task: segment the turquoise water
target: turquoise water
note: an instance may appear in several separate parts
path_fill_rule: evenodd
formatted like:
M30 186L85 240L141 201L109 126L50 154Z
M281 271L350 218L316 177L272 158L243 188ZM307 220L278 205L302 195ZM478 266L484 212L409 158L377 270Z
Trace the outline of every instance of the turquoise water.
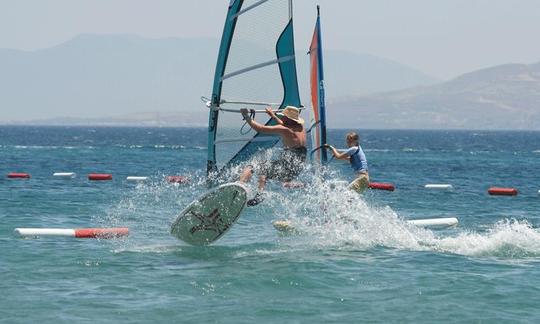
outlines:
M315 180L304 190L285 190L278 184L270 184L271 197L260 206L248 209L227 235L210 247L190 247L168 235L169 226L180 209L206 190L204 183L206 129L0 127L0 214L1 278L0 321L8 323L123 322L193 322L240 323L263 322L319 323L368 322L539 322L538 298L540 291L540 217L539 176L540 133L524 132L362 131L363 145L369 161L372 181L395 183L396 192L370 191L362 197ZM21 239L12 235L15 227L89 227L94 226L128 226L131 232L129 238L110 240L78 240L66 238ZM431 231L408 226L404 219L457 216L461 224L455 229ZM295 235L281 235L272 228L271 221L290 218L302 233ZM486 192L490 186L516 187L521 193L516 197L491 197ZM342 179L350 177L348 166L334 161L328 177ZM165 175L188 175L192 181L186 185L169 185L162 180ZM112 182L88 182L85 175L93 172L114 174ZM428 191L422 187L428 183L452 183L453 191ZM31 172L31 180L9 180L4 176L10 172ZM78 172L75 179L59 180L52 177L53 172ZM345 131L330 131L330 143L341 145ZM149 182L138 184L125 182L126 176L150 176ZM310 171L301 177L311 181ZM327 213L321 213L321 205L327 206Z

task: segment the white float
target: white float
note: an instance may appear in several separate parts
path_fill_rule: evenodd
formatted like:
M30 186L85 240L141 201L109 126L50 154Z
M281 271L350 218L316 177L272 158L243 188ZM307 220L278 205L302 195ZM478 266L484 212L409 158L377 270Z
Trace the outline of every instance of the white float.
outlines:
M458 219L454 217L448 218L440 218L426 219L408 220L407 223L411 225L421 227L433 229L442 229L452 227L458 225ZM272 223L275 229L281 232L297 232L297 230L290 220L277 220Z
M141 176L129 176L125 179L128 181L146 181L148 178L149 177Z
M450 184L426 184L425 187L427 189L453 189L453 186Z
M56 172L52 175L55 177L60 178L74 178L76 177L76 173L72 172Z
M24 237L41 237L45 236L64 237L87 238L100 238L104 239L125 236L129 235L129 228L89 228L71 229L49 228L15 228L14 233L19 236Z
M421 227L432 228L444 228L456 226L458 223L458 219L454 217L449 217L451 218L441 218L425 219L409 220L407 221L409 224Z

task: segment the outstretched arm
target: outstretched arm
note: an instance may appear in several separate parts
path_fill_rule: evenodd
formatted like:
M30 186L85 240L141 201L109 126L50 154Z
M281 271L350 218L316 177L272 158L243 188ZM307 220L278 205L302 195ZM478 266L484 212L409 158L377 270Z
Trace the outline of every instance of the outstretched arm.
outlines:
M284 124L282 120L276 116L274 112L271 107L267 107L265 110L268 115L277 123L275 124L281 125L283 126Z
M323 147L328 148L332 151L333 156L337 159L344 160L348 160L351 158L345 153L341 153L336 150L336 148L328 144L323 145L325 146Z
M243 108L239 111L241 111L242 115L251 128L258 132L267 133L281 133L284 129L284 127L280 125L272 126L266 126L259 123L252 119L247 108Z

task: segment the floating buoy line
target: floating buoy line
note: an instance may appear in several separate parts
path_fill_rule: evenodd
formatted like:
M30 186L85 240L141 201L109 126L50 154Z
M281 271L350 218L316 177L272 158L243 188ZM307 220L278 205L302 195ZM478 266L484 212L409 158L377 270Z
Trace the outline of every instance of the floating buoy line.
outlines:
M511 187L490 187L487 192L489 195L496 196L517 196L519 192L518 189ZM371 182L368 187L374 190L391 191L395 191L396 187L393 183ZM164 180L169 183L178 184L185 184L190 183L190 178L182 175L172 175L164 177ZM113 181L113 175L109 173L90 173L87 177L89 181ZM433 190L452 191L454 188L452 184L424 184L425 189ZM32 178L29 173L21 172L11 172L7 174L7 179L14 179L27 180ZM77 173L73 172L56 172L52 174L54 178L63 179L73 179L77 177ZM293 189L300 189L305 187L305 184L301 182L290 182L282 184L284 188ZM145 176L128 176L124 179L129 182L143 182L149 180L149 177ZM537 191L538 195L540 195L540 190Z
M107 239L125 237L129 235L129 229L125 227L117 228L80 228L76 229L54 228L16 228L14 231L15 235L25 238L34 237L65 237L82 238ZM409 223L420 226L439 226L443 227L454 226L458 224L457 218L439 218L441 219L429 220L411 220ZM518 189L509 187L490 187L487 192L492 196L514 196L518 195ZM86 177L90 181L113 181L113 175L109 173L91 173ZM185 184L191 182L188 177L180 175L164 176L164 181L174 184ZM391 191L392 192L396 189L395 185L391 183L371 182L369 188L375 190ZM424 189L435 190L451 191L455 188L450 184L425 184ZM31 179L31 174L23 172L11 172L7 174L7 179L14 179L27 180ZM67 179L73 179L77 177L77 173L73 172L54 172L52 178ZM305 187L305 184L301 182L282 183L284 188L293 189L301 189ZM128 182L142 182L146 181L150 178L146 176L128 176L124 179ZM346 184L346 180L341 182ZM540 195L540 189L537 194Z
M109 181L113 180L113 175L108 173L91 173L86 177L90 181ZM174 176L165 176L165 181L172 183L177 183L182 184L191 182L189 178L185 176L176 175ZM74 179L77 177L77 173L73 172L55 172L52 176L56 179ZM30 179L31 177L30 173L14 172L9 172L6 177L9 179ZM150 178L146 176L127 176L124 180L131 182L142 182L146 181Z

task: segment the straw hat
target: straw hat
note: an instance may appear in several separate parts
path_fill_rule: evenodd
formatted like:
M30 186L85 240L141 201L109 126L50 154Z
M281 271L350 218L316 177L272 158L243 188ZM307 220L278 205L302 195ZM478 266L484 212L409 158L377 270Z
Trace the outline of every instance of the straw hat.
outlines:
M292 120L301 125L305 124L304 123L304 121L300 116L299 118L300 111L297 107L291 106L286 106L280 113L280 114L285 116L291 120Z

